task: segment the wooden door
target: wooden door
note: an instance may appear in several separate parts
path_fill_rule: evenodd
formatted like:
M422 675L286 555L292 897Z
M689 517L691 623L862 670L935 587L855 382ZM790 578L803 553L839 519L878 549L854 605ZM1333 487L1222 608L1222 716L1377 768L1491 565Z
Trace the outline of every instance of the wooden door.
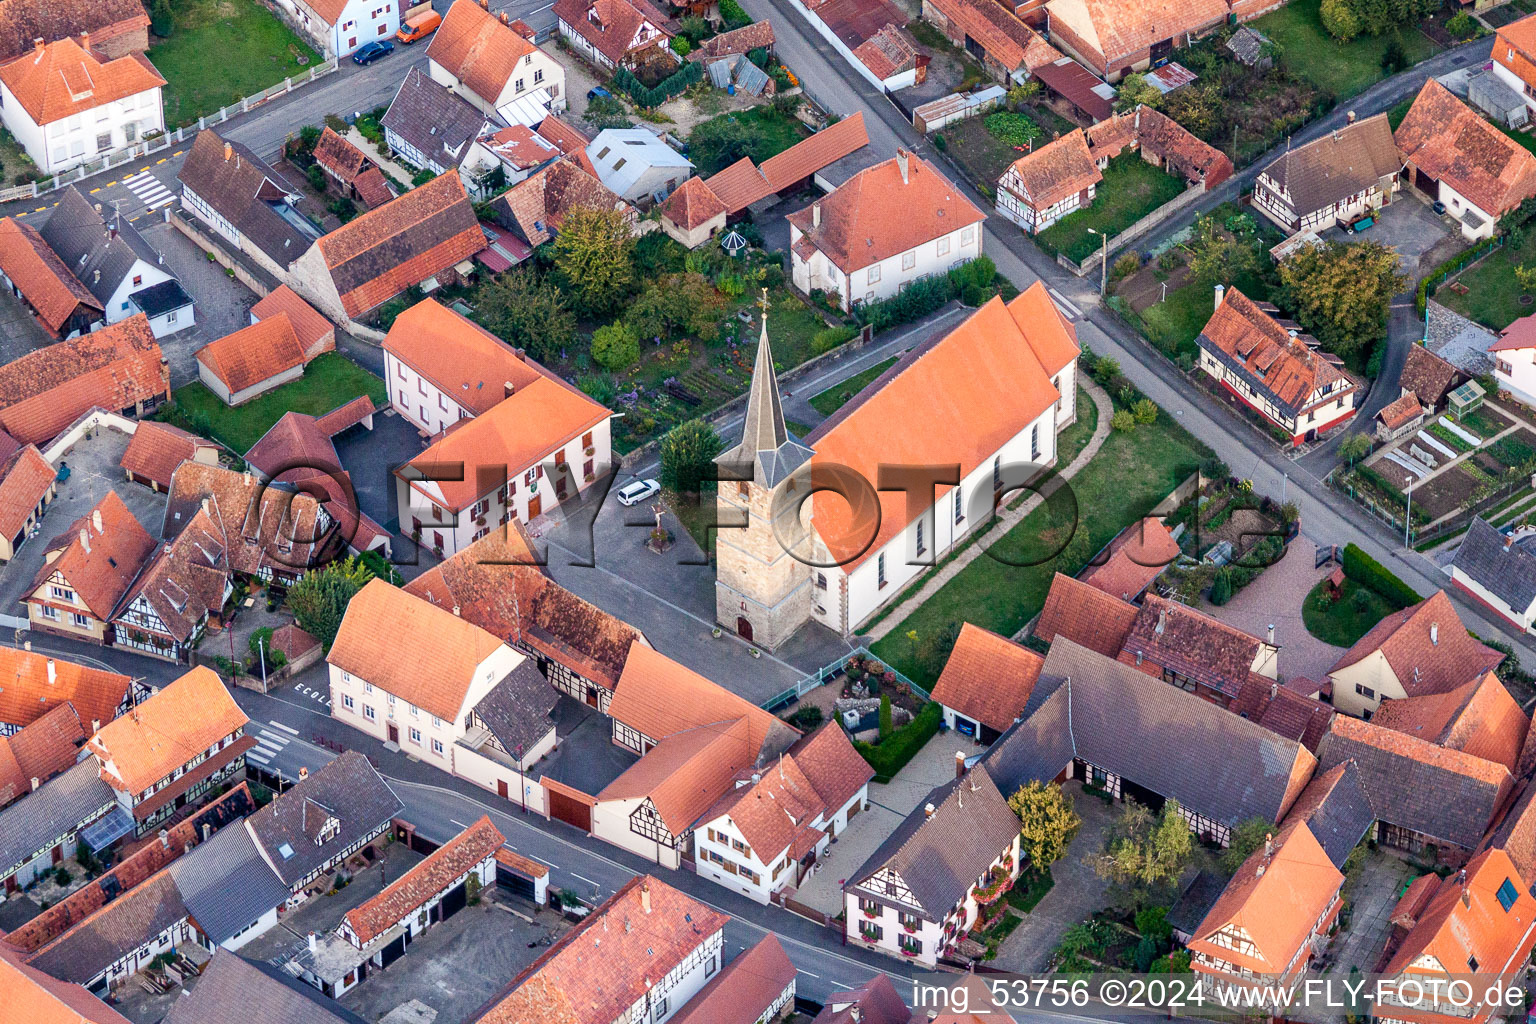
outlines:
M497 788L498 796L504 799L509 799L509 784L504 780L497 780Z
M394 743L399 743L399 732L398 728L395 724L391 723L387 725L387 731L388 741Z
M530 521L536 518L541 514L542 495L535 495L530 498L528 509L528 517Z
M750 643L753 639L753 631L751 623L743 616L739 616L736 628L739 636Z

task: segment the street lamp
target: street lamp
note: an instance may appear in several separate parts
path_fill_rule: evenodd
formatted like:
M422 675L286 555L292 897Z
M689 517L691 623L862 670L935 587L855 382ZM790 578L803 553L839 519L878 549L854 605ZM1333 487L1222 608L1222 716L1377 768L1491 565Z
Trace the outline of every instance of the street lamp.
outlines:
M1412 472L1407 475L1407 481L1405 489L1407 504L1407 511L1405 515L1404 540L1404 545L1406 549L1410 546L1410 539L1409 534L1411 523L1411 495L1412 487L1416 479Z
M1107 232L1101 232L1098 230L1090 227L1086 230L1091 234L1098 235L1103 239L1101 265L1101 299L1107 292L1107 247L1109 239Z

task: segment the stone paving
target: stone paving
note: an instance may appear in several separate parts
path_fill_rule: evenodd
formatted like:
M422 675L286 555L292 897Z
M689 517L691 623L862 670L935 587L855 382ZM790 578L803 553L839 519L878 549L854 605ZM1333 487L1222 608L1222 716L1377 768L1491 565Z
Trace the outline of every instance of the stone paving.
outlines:
M1383 950L1391 929L1390 917L1403 886L1420 873L1409 864L1393 854L1377 850L1367 853L1359 875L1352 883L1346 883L1345 903L1350 919L1348 927L1336 935L1329 953L1331 963L1330 972L1347 974L1351 967L1358 967L1362 973L1369 973Z

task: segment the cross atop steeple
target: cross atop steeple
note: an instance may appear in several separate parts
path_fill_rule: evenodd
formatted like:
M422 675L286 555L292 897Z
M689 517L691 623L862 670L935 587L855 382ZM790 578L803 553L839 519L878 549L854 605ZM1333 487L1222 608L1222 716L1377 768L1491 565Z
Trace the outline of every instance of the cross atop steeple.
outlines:
M767 313L770 306L766 287L757 303L762 313L760 334L744 420L742 440L736 447L717 458L718 463L746 468L753 465L755 479L762 486L773 487L809 458L811 450L789 435L783 414L782 401L776 379L773 357L767 329Z
M771 305L768 297L768 289L765 287L761 289L761 298L756 303L762 312L766 321L766 315Z

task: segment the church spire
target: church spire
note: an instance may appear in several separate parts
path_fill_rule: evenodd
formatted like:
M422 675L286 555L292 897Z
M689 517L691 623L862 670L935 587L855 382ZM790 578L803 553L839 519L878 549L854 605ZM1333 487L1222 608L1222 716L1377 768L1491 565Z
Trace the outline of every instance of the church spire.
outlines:
M745 417L741 449L751 453L774 451L789 439L783 412L781 398L777 384L767 325L768 299L765 287L758 304L762 312L760 334Z

